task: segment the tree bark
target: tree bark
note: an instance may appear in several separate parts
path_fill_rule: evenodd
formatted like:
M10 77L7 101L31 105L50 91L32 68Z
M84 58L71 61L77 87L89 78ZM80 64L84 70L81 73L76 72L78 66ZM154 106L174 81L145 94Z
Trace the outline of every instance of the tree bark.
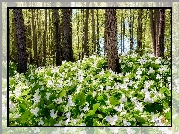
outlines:
M26 46L26 42L25 29L23 16L22 11L22 9L13 9L13 12L15 21L16 35L17 39L18 53L18 64L17 71L20 73L26 73L27 69L27 57Z
M56 64L57 66L61 65L62 61L61 63L61 54L60 50L61 52L60 47L60 38L59 31L60 19L58 11L58 9L53 9L53 13L54 23L54 31L55 29L54 33L55 37L54 35L55 39L56 49Z
M62 9L63 19L62 18L63 22L63 36L62 40L63 44L63 60L69 61L73 61L73 57L72 44L72 29L71 20L72 10L70 9Z
M155 36L156 38L156 34L155 31L156 33L155 27L155 23L153 17L153 10L151 9L149 9L150 25L151 32L151 36L152 44L153 53L156 57L156 39Z
M117 42L117 22L116 13L116 9L106 9L105 12L106 23L105 27L106 31L106 36L104 36L108 39L106 40L107 42L107 57L108 55L107 63L108 69L110 69L115 72L120 73L121 73L121 69L120 67L118 55Z
M88 58L89 56L89 51L88 38L88 23L89 13L89 9L86 9L86 18L84 28L85 30L84 37L85 35L84 40L84 53Z
M159 9L159 16L160 14L159 19L160 19L159 22L158 37L158 41L156 49L156 56L159 57L163 57L164 59L164 39L165 25L165 10L163 9Z

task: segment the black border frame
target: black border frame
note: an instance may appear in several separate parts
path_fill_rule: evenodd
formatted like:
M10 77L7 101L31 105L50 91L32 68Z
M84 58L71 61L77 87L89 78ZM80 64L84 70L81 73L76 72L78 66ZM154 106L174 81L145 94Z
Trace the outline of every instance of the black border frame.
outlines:
M7 127L84 127L86 128L91 127L172 127L172 13L173 15L172 10L173 7L7 7ZM171 126L10 126L9 123L9 9L110 9L108 8L113 9L171 9L171 41Z

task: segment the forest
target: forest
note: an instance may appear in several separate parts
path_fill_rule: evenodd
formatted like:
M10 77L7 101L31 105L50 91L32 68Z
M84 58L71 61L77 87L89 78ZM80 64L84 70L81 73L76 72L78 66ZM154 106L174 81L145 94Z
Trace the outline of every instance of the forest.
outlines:
M9 76L9 125L12 126L166 126L171 124L171 8L128 8L124 9L116 8L64 8L19 8L9 9L8 28L8 64L9 68L8 72Z

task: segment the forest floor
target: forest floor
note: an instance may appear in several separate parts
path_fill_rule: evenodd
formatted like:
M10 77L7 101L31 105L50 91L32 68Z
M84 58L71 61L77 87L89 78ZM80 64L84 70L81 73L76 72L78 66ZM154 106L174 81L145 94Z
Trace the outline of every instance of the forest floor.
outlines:
M139 56L135 54L130 55L124 55L120 56L120 62L122 70L122 73L118 74L106 68L107 64L107 61L105 57L95 56L94 55L88 58L84 58L82 61L70 62L63 62L61 66L57 67L53 66L40 67L36 68L37 67L28 64L28 72L24 75L16 72L16 64L11 62L9 66L9 125L12 126L166 126L171 124L171 63L163 59L154 57L150 54Z

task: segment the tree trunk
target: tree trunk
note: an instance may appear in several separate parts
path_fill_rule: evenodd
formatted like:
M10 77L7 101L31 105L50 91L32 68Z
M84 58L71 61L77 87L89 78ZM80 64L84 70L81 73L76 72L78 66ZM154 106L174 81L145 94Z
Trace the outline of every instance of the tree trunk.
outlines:
M107 42L107 57L108 55L107 63L108 69L110 69L115 72L120 73L121 73L121 69L120 67L118 55L117 42L117 22L116 13L116 9L106 9L105 12L106 23L105 27L106 31L106 36L104 36L108 39L106 40Z
M25 29L23 16L22 11L22 9L13 9L14 16L15 20L16 36L17 38L18 54L18 64L17 71L20 73L26 73L27 69L27 57L26 46L26 42Z
M153 10L151 9L149 9L150 25L151 32L151 36L152 44L153 53L156 57L156 41L155 36L156 38L156 34L155 31L156 33L155 28L155 23L153 19Z
M138 23L137 36L137 51L141 56L142 54L142 9L139 9L138 12Z
M55 37L56 51L56 64L57 66L61 65L62 61L61 63L61 59L60 56L61 58L60 42L59 27L60 21L59 16L58 9L53 9L53 13L54 23L54 31L55 29L54 36L55 34L54 38Z
M95 55L96 52L96 41L95 28L95 24L94 13L94 9L91 9L92 15L92 38L93 42L92 40L93 44L94 48L93 49Z
M88 58L89 56L89 51L88 38L88 23L89 13L89 9L86 9L86 18L84 28L85 30L84 37L85 35L84 40L84 53Z
M63 44L63 60L69 61L73 61L73 57L72 46L72 29L71 20L72 10L70 9L62 9L63 19L62 17L63 23L63 36L62 40Z
M156 49L156 56L159 57L163 57L164 59L164 39L165 25L165 10L163 9L159 9L159 16L160 14L159 18L160 18L159 22L158 37L158 41Z
M99 9L95 9L97 10L97 54L100 55L100 50L99 37L99 12L98 14Z

